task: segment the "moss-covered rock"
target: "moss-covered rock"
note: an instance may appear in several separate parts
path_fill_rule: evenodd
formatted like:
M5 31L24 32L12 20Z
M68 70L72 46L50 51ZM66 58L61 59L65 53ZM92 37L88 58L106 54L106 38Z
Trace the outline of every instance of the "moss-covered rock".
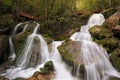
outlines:
M73 41L68 39L68 40L65 41L62 45L58 47L58 49L62 57L66 62L67 63L70 65L74 65L74 63L77 64L82 64L82 59L81 61L79 54L80 56L80 45L81 45L79 41Z
M119 71L120 71L120 47L115 50L114 51L111 55L110 58L112 62L114 67Z
M103 28L102 26L95 26L91 28L89 29L91 30L89 30L92 36L93 40L94 41L99 44L103 46L107 51L109 53L113 52L113 50L117 48L119 46L118 42L119 44L119 40L118 39L113 37L112 32L111 30L104 26L107 26L105 24L107 23L103 24Z
M108 29L101 26L95 26L91 28L89 29L91 30L89 30L92 36L97 39L99 40L107 38L111 38L112 36L112 32Z
M52 71L54 71L54 66L52 61L49 61L44 64L44 68L40 68L40 74L44 74L42 75L47 74L48 74Z
M49 70L46 68L40 68L40 74L44 74L42 75L47 74L49 73Z
M49 70L54 70L54 66L52 61L49 61L44 64L44 68L48 69Z

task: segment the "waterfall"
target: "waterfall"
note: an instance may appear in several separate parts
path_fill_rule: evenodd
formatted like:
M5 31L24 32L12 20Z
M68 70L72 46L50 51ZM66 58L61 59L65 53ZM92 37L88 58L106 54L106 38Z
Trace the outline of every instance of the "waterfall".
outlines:
M53 41L52 44L52 50L50 54L51 54L51 57L50 57L54 64L56 74L54 79L52 80L73 80L73 77L72 77L70 68L66 65L64 61L62 61L62 59L59 52L58 53L57 47L62 44L63 41Z
M112 76L120 78L120 73L117 72L115 68L114 69L111 63L110 64L108 53L100 46L96 43L92 41L92 38L90 32L88 30L92 27L96 25L100 26L101 25L102 25L105 20L102 14L93 14L90 18L87 24L88 25L81 26L81 30L80 31L73 34L70 38L71 39L74 41L80 41L82 45L81 46L80 48L83 59L83 64L85 67L86 79L84 80L105 80L109 79L110 76Z
M9 39L10 52L10 54L9 59L13 61L14 61L15 57L16 57L15 53L14 46L12 39L13 35L14 37L15 35L16 34L18 29L23 23L20 23L16 25L13 31L12 35ZM25 32L28 26L27 21L25 26L26 27L24 27L22 32Z
M15 58L16 57L14 47L12 40L12 38L16 33L19 26L23 24L21 23L20 23L16 25L13 32L11 37L9 39L10 53L9 59L11 59L13 61Z
M24 46L24 49L17 54L20 54L17 59L16 62L16 64L20 67L25 68L29 66L30 59L32 54L32 50L35 44L34 43L34 39L37 37L41 43L41 48L42 53L47 54L48 54L47 48L46 50L42 49L43 48L45 48L47 44L46 43L41 36L37 34L37 31L40 25L40 24L37 23L37 25L32 34L28 36L26 43ZM49 58L45 59L45 56L43 60L42 58L42 62L46 61L46 60ZM40 52L40 51L39 50L39 52ZM43 53L43 51L44 51L44 52ZM39 62L40 62L40 61L39 60Z
M37 24L35 28L34 29L33 33L30 34L27 38L27 40L25 44L24 45L23 49L19 52L17 57L16 60L17 67L14 67L7 70L6 73L0 74L12 80L18 77L28 78L32 76L34 72L39 71L40 68L44 66L44 64L48 61L53 61L54 66L55 70L55 77L52 79L50 80L108 80L110 76L112 76L120 78L120 73L117 72L115 68L114 69L109 60L109 58L108 53L103 48L103 47L92 41L91 35L89 31L88 30L92 27L96 25L102 25L102 24L105 20L103 15L101 14L93 14L86 25L81 26L81 30L79 32L75 32L70 38L71 39L74 41L79 41L81 44L80 51L82 58L83 63L85 71L84 77L82 76L84 78L79 77L80 73L79 72L81 65L78 65L76 70L75 76L71 74L72 70L72 68L65 63L62 59L59 52L58 51L57 47L61 45L63 41L53 41L52 44L52 48L51 52L49 52L47 44L43 37L39 34L38 34L37 30L39 29L40 24L39 24L35 22ZM37 58L36 60L32 62L31 60L31 56L35 53L33 53L36 46L37 44L38 46L37 50L35 49ZM24 32L26 29L28 25L26 24L22 32ZM35 67L30 67L30 63L33 63ZM15 34L17 29L15 29L14 35ZM12 38L11 39L12 41ZM38 64L35 64L36 63Z

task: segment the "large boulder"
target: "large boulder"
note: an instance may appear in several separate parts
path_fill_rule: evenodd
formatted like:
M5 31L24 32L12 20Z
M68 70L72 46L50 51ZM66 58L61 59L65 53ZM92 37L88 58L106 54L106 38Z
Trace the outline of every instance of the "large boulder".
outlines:
M99 39L111 38L112 37L112 33L111 30L108 29L101 26L95 26L91 28L89 29L91 30L89 30L92 36L95 38L101 40Z
M78 65L83 63L79 56L80 54L80 49L81 43L78 41L74 41L67 39L69 40L67 40L63 43L62 44L62 45L58 47L58 49L62 57L66 62L67 63L70 65L78 64Z
M114 36L120 38L120 12L118 12L114 14L107 19L106 22L108 26L108 28L112 30Z
M9 41L7 36L5 35L0 35L0 63L1 63L7 60L9 56Z
M106 21L108 25L109 29L113 29L115 26L120 24L120 12L118 12L109 17Z
M119 45L119 40L118 39L113 37L112 32L110 29L100 26L95 26L91 28L89 29L91 30L89 30L92 36L93 40L94 41L99 44L103 46L107 51L108 53L112 53Z

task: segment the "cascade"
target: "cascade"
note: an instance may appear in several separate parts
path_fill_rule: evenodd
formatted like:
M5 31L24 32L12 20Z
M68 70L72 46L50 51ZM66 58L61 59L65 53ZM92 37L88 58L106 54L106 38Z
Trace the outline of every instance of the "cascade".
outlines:
M109 60L109 57L107 52L100 46L96 43L92 41L92 39L91 35L88 30L92 27L96 25L100 26L101 25L102 25L105 20L102 14L93 14L90 18L87 24L88 25L81 26L81 30L80 31L73 34L70 38L71 39L74 41L80 41L82 44L80 48L81 51L80 52L83 58L82 57L83 61L83 65L85 66L85 74L86 72L85 77L86 75L85 80L108 80L110 76L111 77L112 76L120 78L120 72L119 74L115 68L113 68L113 67Z
M1 75L6 77L10 79L10 80L14 79L18 77L28 78L32 76L34 72L39 71L40 68L43 67L44 63L51 60L53 62L55 70L55 77L52 79L50 80L108 80L110 76L112 76L120 78L120 72L119 74L116 70L111 64L109 60L109 57L107 53L103 48L103 47L92 41L91 35L89 31L88 32L89 28L90 28L96 25L102 25L102 24L105 20L103 15L101 14L93 14L86 25L81 26L81 30L79 32L75 32L70 38L71 39L74 41L80 41L82 45L81 45L80 49L80 53L81 53L85 70L85 78L80 78L79 75L80 73L78 72L80 68L80 64L77 68L76 74L74 77L71 73L72 68L65 63L62 59L59 52L58 51L57 47L61 45L63 41L53 41L52 44L52 48L51 52L49 52L47 44L44 39L40 34L37 34L37 31L40 25L41 24L35 23L37 24L32 34L29 35L25 44L24 45L23 50L21 50L18 54L16 61L17 67L14 67L7 70L6 73L1 74ZM35 61L31 63L38 63L34 65L36 66L35 67L31 67L29 66L30 64L31 55L33 55L32 51L33 53L34 48L37 44L39 46L38 50L37 55L39 58ZM27 27L27 25L26 24L22 32L24 32ZM36 40L38 41L35 41Z
M24 23L20 23L16 25L13 31L12 35L9 39L10 52L9 60L10 59L13 61L15 59L16 55L15 54L14 45L12 41L12 37L15 36L16 32L17 34L17 30L19 27L20 26ZM22 32L25 32L26 28L27 30L28 24L26 24L25 27L24 27ZM26 23L27 23L27 22L26 21Z

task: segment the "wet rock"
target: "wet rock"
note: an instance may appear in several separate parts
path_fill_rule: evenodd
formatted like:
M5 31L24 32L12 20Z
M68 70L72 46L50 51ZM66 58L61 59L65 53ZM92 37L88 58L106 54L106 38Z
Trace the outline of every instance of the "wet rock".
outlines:
M43 68L40 68L40 72L38 71L34 73L32 77L31 77L26 80L51 80L55 75L54 71L53 62L51 61L49 61L45 63Z
M66 62L67 63L70 65L78 64L82 64L82 60L81 59L83 58L80 58L80 49L81 43L78 41L73 41L68 39L68 40L65 41L62 45L58 47L58 49L62 57Z
M95 26L91 28L89 29L91 30L89 30L92 36L95 38L101 40L99 39L111 38L112 37L112 33L111 30L108 29L101 26Z
M110 56L111 62L112 62L114 67L119 71L120 71L120 47L114 50L114 51Z
M50 80L54 77L54 73L53 72L49 72L51 73L44 75L38 74L35 76L33 76L25 80Z
M40 74L44 74L42 75L46 74L49 74L51 72L49 71L54 71L54 66L52 61L49 61L44 64L44 68L40 68Z
M7 36L5 35L0 35L0 63L1 63L7 60L9 56L9 41Z

